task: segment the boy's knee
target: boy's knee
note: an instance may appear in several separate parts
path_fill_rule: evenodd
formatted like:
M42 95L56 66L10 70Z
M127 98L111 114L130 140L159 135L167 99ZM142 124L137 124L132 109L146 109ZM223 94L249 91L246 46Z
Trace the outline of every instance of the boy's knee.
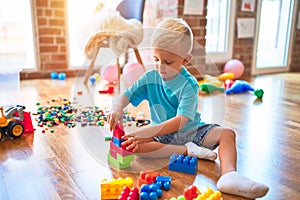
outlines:
M230 128L223 128L222 132L221 137L227 137L228 138L229 137L235 140L236 138L236 131Z

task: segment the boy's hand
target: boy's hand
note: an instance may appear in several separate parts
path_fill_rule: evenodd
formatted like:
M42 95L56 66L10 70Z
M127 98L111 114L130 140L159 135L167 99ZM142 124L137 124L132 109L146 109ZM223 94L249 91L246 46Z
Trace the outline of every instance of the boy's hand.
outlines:
M123 110L117 109L116 111L112 110L107 116L107 122L109 123L110 127L110 131L114 130L120 119L122 118L123 114Z
M131 133L133 134L128 134L122 137L127 140L122 143L122 144L126 146L126 150L134 152L138 152L136 151L138 150L140 145L144 143L147 143L153 141L153 138L151 137L146 137L144 138L137 136L137 133Z

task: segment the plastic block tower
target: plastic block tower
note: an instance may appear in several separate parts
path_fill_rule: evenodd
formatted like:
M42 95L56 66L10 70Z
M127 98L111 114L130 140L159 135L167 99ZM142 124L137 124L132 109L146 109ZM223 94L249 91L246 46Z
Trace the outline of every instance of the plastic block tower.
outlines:
M124 187L127 187L132 188L133 186L133 180L129 177L125 177L127 178L121 178L109 180L106 179L102 180L100 187L101 189L101 198L99 199L118 199L118 198L123 190Z
M129 167L134 160L134 155L132 155L132 152L126 150L126 147L121 143L125 141L125 140L121 137L125 135L125 133L122 125L118 124L113 132L113 136L112 139L110 143L110 148L108 154L108 161L112 164L117 168L119 169L123 169Z
M169 165L168 169L172 171L182 172L185 173L192 174L196 174L198 167L198 161L196 157L185 156L181 154L180 155L174 154L170 157L169 161Z

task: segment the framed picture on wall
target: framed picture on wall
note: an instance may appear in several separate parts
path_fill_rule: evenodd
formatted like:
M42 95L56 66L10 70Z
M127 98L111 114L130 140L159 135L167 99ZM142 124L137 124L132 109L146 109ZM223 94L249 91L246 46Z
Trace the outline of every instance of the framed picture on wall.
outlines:
M255 0L242 0L242 2L241 11L254 12L255 10Z

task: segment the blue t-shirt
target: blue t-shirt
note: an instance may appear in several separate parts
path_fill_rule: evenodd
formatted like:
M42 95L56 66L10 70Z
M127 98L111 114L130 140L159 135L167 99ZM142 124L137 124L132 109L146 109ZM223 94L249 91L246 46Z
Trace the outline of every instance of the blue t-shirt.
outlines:
M185 67L182 67L181 73L179 74L173 79L169 81L164 81L158 72L155 70L150 71L146 73L140 78L129 88L123 93L129 100L132 105L136 106L140 104L143 100L147 100L149 103L152 124L159 124L169 119L180 115L189 118L187 124L179 131L183 131L196 128L197 126L201 124L200 113L197 112L198 104L198 84L196 79L187 71Z

